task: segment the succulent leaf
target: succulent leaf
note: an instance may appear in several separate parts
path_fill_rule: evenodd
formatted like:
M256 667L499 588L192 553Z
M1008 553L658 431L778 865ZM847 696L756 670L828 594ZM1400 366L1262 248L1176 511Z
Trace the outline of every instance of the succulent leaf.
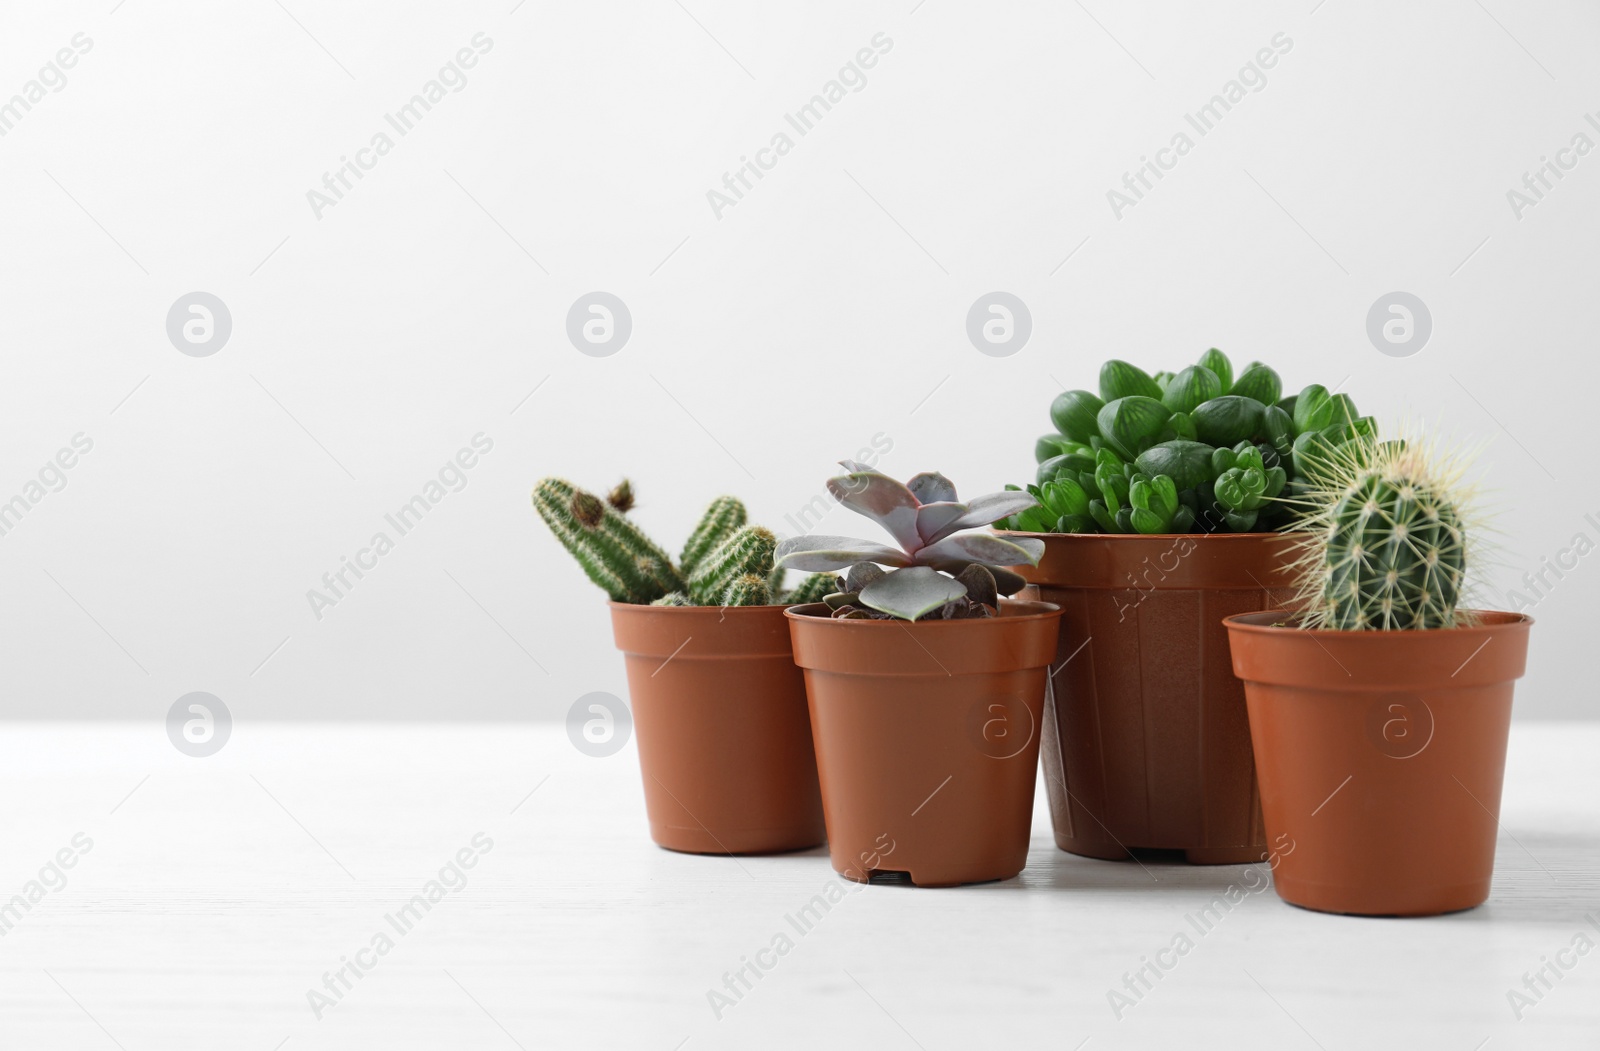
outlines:
M842 590L849 592L858 592L874 581L888 574L879 566L871 562L859 562L850 567L845 577Z
M1210 370L1219 379L1221 386L1219 395L1229 394L1234 381L1234 371L1230 360L1225 353L1216 348L1210 348L1200 358L1198 364Z
M1254 531L1259 517L1259 510L1250 510L1246 511L1227 511L1224 517L1230 532L1241 533Z
M945 524L925 541L931 543L944 539L959 530L977 528L997 522L1009 515L1021 512L1035 505L1038 501L1031 493L1011 490L976 497L966 504L966 509L958 518Z
M958 502L923 503L917 510L916 525L922 544L933 543L947 532L961 527L956 524L969 509L969 505Z
M1151 376L1136 366L1124 361L1113 359L1103 363L1099 376L1100 396L1107 403L1130 396L1140 396L1159 401L1162 396L1161 387ZM1101 434L1106 434L1103 420L1100 425Z
M957 502L958 498L955 485L939 472L923 472L912 477L905 485L921 505L939 502Z
M1136 457L1135 465L1139 471L1149 476L1166 475L1172 478L1178 489L1191 489L1214 476L1211 466L1212 447L1198 442L1175 439L1152 447Z
M1154 397L1133 395L1108 402L1098 415L1098 425L1102 436L1126 459L1130 460L1153 444L1171 416L1171 411Z
M1218 376L1202 364L1186 368L1180 372L1166 385L1161 401L1171 412L1188 414L1201 404L1222 394L1222 385Z
M1313 384L1304 388L1295 398L1292 418L1296 434L1301 434L1311 431L1319 431L1331 425L1334 421L1333 417L1334 407L1331 396L1326 388L1319 384Z
M914 621L949 602L966 594L965 585L929 567L916 566L897 570L870 584L860 593L859 600L862 605L887 613L901 619Z
M946 561L967 561L998 565L1037 564L1044 551L1044 541L1032 538L1008 538L982 533L965 533L947 537L919 552L917 564L930 565Z
M917 499L906 485L875 470L858 471L828 480L827 486L831 494L846 507L877 522L906 550L913 551L922 544L916 528Z
M1331 395L1331 418L1329 426L1336 426L1360 419L1361 415L1357 409L1350 395L1342 393Z
M1072 515L1087 515L1090 497L1080 484L1072 478L1063 477L1042 486L1036 496L1042 506L1042 510L1049 519Z
M1098 414L1104 405L1104 401L1089 391L1073 390L1058 394L1051 405L1051 419L1060 434L1077 443L1087 443L1091 439L1100 435L1097 422Z
M1185 412L1174 412L1169 418L1162 434L1163 440L1185 440L1194 441L1197 437L1197 430L1191 415Z
M807 535L785 539L777 547L777 561L786 568L823 573L842 571L861 561L869 561L888 566L907 566L913 563L911 558L902 552L879 543L840 536Z
M956 577L957 582L964 586L967 598L977 603L998 607L999 597L995 576L986 566L974 563L962 570Z
M1040 463L1036 471L1036 481L1042 483L1052 480L1065 472L1074 474L1081 471L1094 469L1094 452L1089 446L1080 446L1076 451L1058 455Z
M1268 366L1258 363L1253 363L1236 381L1229 393L1233 395L1252 398L1266 406L1274 405L1282 396L1282 387L1281 380L1277 372Z
M1296 433L1292 418L1285 410L1276 405L1267 407L1263 415L1262 433L1267 442L1281 455L1289 455L1292 451L1293 443Z
M1102 532L1109 533L1118 533L1123 531L1118 526L1114 515L1108 508L1106 502L1102 499L1092 499L1090 506L1091 515Z
M995 581L996 588L999 595L1008 596L1015 594L1028 586L1028 581L1018 573L1004 567L990 565L986 567Z
M1037 463L1041 463L1053 457L1061 455L1067 450L1062 447L1063 443L1071 445L1077 445L1057 433L1040 436L1035 442L1035 458Z
M1208 401L1197 407L1191 415L1200 441L1215 446L1232 446L1243 440L1251 439L1261 428L1266 406L1255 399L1236 395L1224 395Z

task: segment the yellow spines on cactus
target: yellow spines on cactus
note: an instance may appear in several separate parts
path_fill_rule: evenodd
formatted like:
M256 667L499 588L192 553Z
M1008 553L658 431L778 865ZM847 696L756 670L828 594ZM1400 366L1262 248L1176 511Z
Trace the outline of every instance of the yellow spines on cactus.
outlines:
M1470 520L1474 489L1462 483L1468 457L1438 454L1433 445L1411 441L1356 444L1328 468L1328 478L1296 501L1303 515L1295 527L1310 534L1299 559L1300 597L1307 627L1329 630L1424 630L1453 627L1462 622L1465 613L1459 608L1478 531Z

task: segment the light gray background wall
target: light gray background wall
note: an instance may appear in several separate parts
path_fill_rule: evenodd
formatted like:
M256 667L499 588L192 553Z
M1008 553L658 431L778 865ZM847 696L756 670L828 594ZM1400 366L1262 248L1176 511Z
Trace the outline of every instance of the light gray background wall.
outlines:
M891 474L940 468L970 494L1026 479L1054 391L1091 383L1103 357L1178 368L1210 345L1277 364L1290 387L1343 380L1367 412L1440 421L1452 436L1492 440L1482 466L1506 513L1491 603L1582 534L1600 541L1593 458L1595 233L1600 215L1600 157L1583 157L1541 201L1516 213L1506 193L1581 133L1600 144L1593 4L1323 0L1297 4L923 3L351 3L107 1L7 6L0 38L0 98L22 90L80 32L91 45L0 138L0 501L18 494L81 431L94 445L0 540L2 711L10 715L160 717L180 694L203 689L224 698L236 717L559 718L580 693L625 690L603 602L531 514L527 490L552 472L596 488L634 478L643 523L674 547L710 496L735 491L775 527L819 493L833 461L884 435ZM1590 717L1600 556L1582 556L1538 605L1532 669L1518 697L1519 717ZM370 537L480 431L493 450L320 621L306 594ZM1369 307L1395 289L1418 295L1432 314L1432 338L1410 358L1381 355L1365 333ZM994 289L1020 296L1033 318L1029 343L1009 357L980 355L965 333L968 308ZM565 335L568 308L597 288L627 303L633 334L613 357L581 355ZM200 289L227 305L232 335L212 356L180 354L167 334L168 310ZM1206 137L1184 123L1280 33L1293 47ZM804 138L784 123L880 33L893 46ZM407 136L384 123L479 34L493 45ZM1106 192L1185 129L1196 144L1137 206L1115 215ZM706 192L785 129L796 142L744 199L716 215ZM316 215L306 193L383 129L395 143L341 200ZM873 528L836 508L823 529Z

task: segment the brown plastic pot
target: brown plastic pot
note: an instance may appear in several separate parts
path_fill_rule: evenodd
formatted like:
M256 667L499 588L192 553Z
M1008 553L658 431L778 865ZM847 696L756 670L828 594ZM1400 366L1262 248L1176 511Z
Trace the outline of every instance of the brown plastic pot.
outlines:
M834 620L820 603L788 609L796 663L804 669L832 862L839 874L858 882L894 875L920 886L946 886L1011 878L1026 866L1047 666L1055 648L1059 608L1046 603L1002 601L1000 617L954 621Z
M1065 851L1094 858L1125 859L1133 849L1182 850L1191 864L1258 862L1268 853L1255 780L1243 688L1232 673L1224 616L1281 607L1292 601L1292 538L1280 534L1142 535L1020 534L1045 541L1040 565L1014 567L1034 585L1029 594L1063 607L1051 702L1046 709L1043 760L1056 844Z
M1292 626L1292 615L1279 611L1229 618L1234 670L1244 682L1266 826L1279 858L1273 881L1283 900L1315 910L1366 915L1429 915L1469 908L1486 901L1490 889L1514 681L1524 673L1531 617L1514 613L1478 612L1474 626L1432 631L1308 631Z
M616 645L625 655L635 733L652 840L674 851L711 854L769 853L815 847L826 839L802 674L794 664L783 607L659 607L610 603Z

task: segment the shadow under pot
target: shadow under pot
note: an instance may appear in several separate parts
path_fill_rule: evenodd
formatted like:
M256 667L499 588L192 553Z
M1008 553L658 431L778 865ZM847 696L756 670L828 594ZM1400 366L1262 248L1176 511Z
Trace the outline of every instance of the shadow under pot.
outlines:
M903 880L919 886L946 886L1011 878L1024 869L1028 850L1047 667L1056 646L1058 607L1045 602L1001 601L999 617L945 621L832 619L822 603L788 609L796 662L804 671L833 868L846 878L859 882Z
M633 721L652 840L674 851L708 854L751 854L799 850L820 845L826 837L802 676L793 660L784 607L663 607L610 603L616 645L625 655Z
M1279 611L1229 618L1234 669L1245 685L1266 829L1273 843L1274 885L1281 899L1306 908L1336 913L1403 916L1431 915L1470 908L1485 901L1490 892L1514 681L1524 673L1531 618L1516 613L1474 612L1472 624L1451 629L1367 631L1304 630L1294 626L1293 615Z
M1136 849L1182 850L1190 864L1234 864L1258 861L1267 856L1243 688L1232 672L1224 617L1280 607L1293 600L1292 537L1278 534L1002 534L1040 538L1046 546L1039 565L1014 567L1034 586L1025 593L1062 607L1051 704L1046 705L1043 760L1056 844L1065 852L1102 859L1125 859Z

